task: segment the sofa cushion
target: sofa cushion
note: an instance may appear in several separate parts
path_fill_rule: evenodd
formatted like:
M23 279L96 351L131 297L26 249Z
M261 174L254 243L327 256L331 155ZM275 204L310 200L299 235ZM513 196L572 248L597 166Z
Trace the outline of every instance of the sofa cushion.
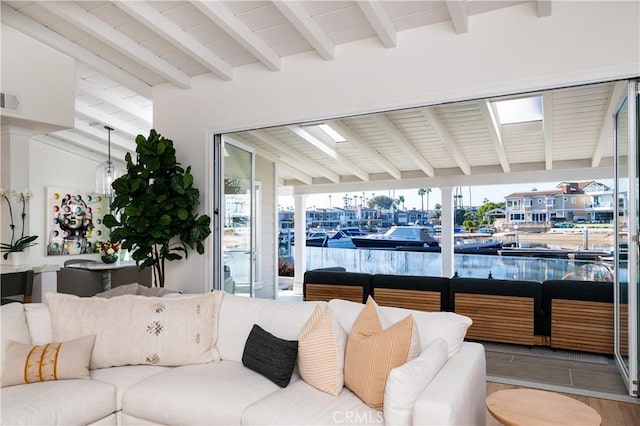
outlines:
M147 364L168 366L183 365L215 361L220 359L214 346L216 341L218 312L222 296L222 292L212 292L189 297L171 298L162 298L126 295L110 299L92 297L86 298L64 294L48 293L47 298L51 313L54 336L55 340L67 340L90 334L96 334L96 340L91 359L91 369L114 366Z
M298 369L303 380L321 391L337 396L344 386L344 358L346 346L347 335L336 319L328 306L323 310L321 306L316 306L314 313L302 329L298 337Z
M385 386L389 372L394 368L406 363L409 351L413 326L413 316L407 315L404 319L383 330L373 299L371 297L356 319L349 333L345 356L345 386L355 393L369 406L378 410L382 409Z
M89 424L105 417L116 411L116 390L112 385L91 380L65 380L63 381L52 381L13 386L2 389L1 398L2 414L1 424L6 425L72 425Z
M56 380L75 379L90 379L88 367L95 339L95 334L67 341L48 343L44 345L30 345L12 341L7 347L2 365L3 375L2 387L8 386Z
M174 368L152 376L133 385L125 391L123 402L123 413L159 424L206 425L218 424L223 425L240 424L243 411L251 404L280 389L277 385L259 374L245 367L240 363L229 361L222 361L218 363L200 364ZM300 379L295 376L292 381Z
M398 321L411 313L418 328L421 350L424 350L428 344L437 338L443 338L447 341L449 357L459 351L465 336L467 330L472 323L471 319L465 316L449 312L418 312L400 308L388 307L383 306L379 308L389 320ZM345 330L349 332L356 318L363 307L362 304L335 299L329 302L329 305Z
M354 394L348 388L343 388L338 398L320 391L300 380L261 399L248 407L242 415L242 425L328 425L332 424L345 425L365 424L382 425L384 420L382 412L374 410L366 405Z
M31 344L31 338L30 336L26 318L22 303L9 303L0 307L0 324L1 330L0 337L1 339L0 366L3 365L5 350L11 341L15 341L26 344Z
M297 340L289 340L281 339L268 332L257 325L254 325L247 339L243 353L242 362L244 366L262 375L281 387L285 387L289 384L297 358L298 344Z
M252 298L225 294L223 302L220 309L217 348L223 360L241 362L245 344L248 336L255 323L281 338L288 340L296 340L299 333L303 326L313 313L317 304L327 305L323 302L286 302Z
M448 350L446 341L439 337L428 345L419 357L391 370L385 387L384 398L384 417L386 425L412 425L414 403L418 397L444 365L448 357Z
M41 345L54 340L53 336L50 310L46 304L42 303L28 303L24 305L24 310L26 315L27 323L31 337L31 343L35 345Z
M91 379L106 383L113 384L116 388L116 410L122 410L122 401L124 392L132 385L156 374L169 370L171 367L143 365L129 366L114 367L92 370L90 371Z

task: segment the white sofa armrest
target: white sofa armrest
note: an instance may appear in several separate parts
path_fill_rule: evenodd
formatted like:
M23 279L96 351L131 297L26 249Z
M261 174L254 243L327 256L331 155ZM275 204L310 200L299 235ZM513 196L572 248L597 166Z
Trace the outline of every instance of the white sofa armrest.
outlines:
M486 425L486 360L483 346L478 343L464 342L460 350L449 359L416 401L413 414L413 425Z

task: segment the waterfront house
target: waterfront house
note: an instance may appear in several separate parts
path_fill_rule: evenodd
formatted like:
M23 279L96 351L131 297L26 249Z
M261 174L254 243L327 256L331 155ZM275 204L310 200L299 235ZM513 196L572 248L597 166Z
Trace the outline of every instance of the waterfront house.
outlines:
M509 194L505 198L507 224L511 226L515 224L550 227L555 223L562 221L585 223L597 222L602 223L611 223L614 216L614 194L611 188L601 183L594 181L586 182L563 182L557 185L555 190L534 190Z

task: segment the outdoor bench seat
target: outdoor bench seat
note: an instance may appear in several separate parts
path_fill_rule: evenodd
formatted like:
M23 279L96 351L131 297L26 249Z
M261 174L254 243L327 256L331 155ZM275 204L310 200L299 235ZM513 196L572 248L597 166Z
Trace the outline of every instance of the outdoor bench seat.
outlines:
M466 336L471 339L528 345L541 344L543 340L542 335L542 286L540 282L534 281L519 281L492 279L460 278L452 278L450 282L450 306L454 312L471 318L473 323Z
M613 282L606 282L571 280L548 280L543 283L543 326L545 334L550 335L550 346L557 348L614 354L614 317ZM627 354L628 328L626 321L621 321L621 350L623 354ZM627 318L627 311L626 292L622 290L621 317Z
M305 272L304 276L303 291L303 301L328 301L332 299L340 299L347 300L359 303L366 303L367 298L371 293L371 274L324 270L313 270Z
M449 311L449 278L426 276L411 276L395 275L377 274L372 276L372 291L373 297L380 306L390 306L425 311Z

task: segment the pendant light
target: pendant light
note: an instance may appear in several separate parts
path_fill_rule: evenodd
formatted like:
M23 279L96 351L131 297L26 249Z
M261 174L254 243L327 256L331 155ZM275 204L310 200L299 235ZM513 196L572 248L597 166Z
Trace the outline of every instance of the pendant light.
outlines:
M106 162L103 162L98 165L96 171L96 183L95 192L99 194L103 194L110 199L114 196L114 192L112 186L113 181L122 175L122 170L111 161L111 141L110 139L112 128L108 126L103 126L108 132L108 158Z

